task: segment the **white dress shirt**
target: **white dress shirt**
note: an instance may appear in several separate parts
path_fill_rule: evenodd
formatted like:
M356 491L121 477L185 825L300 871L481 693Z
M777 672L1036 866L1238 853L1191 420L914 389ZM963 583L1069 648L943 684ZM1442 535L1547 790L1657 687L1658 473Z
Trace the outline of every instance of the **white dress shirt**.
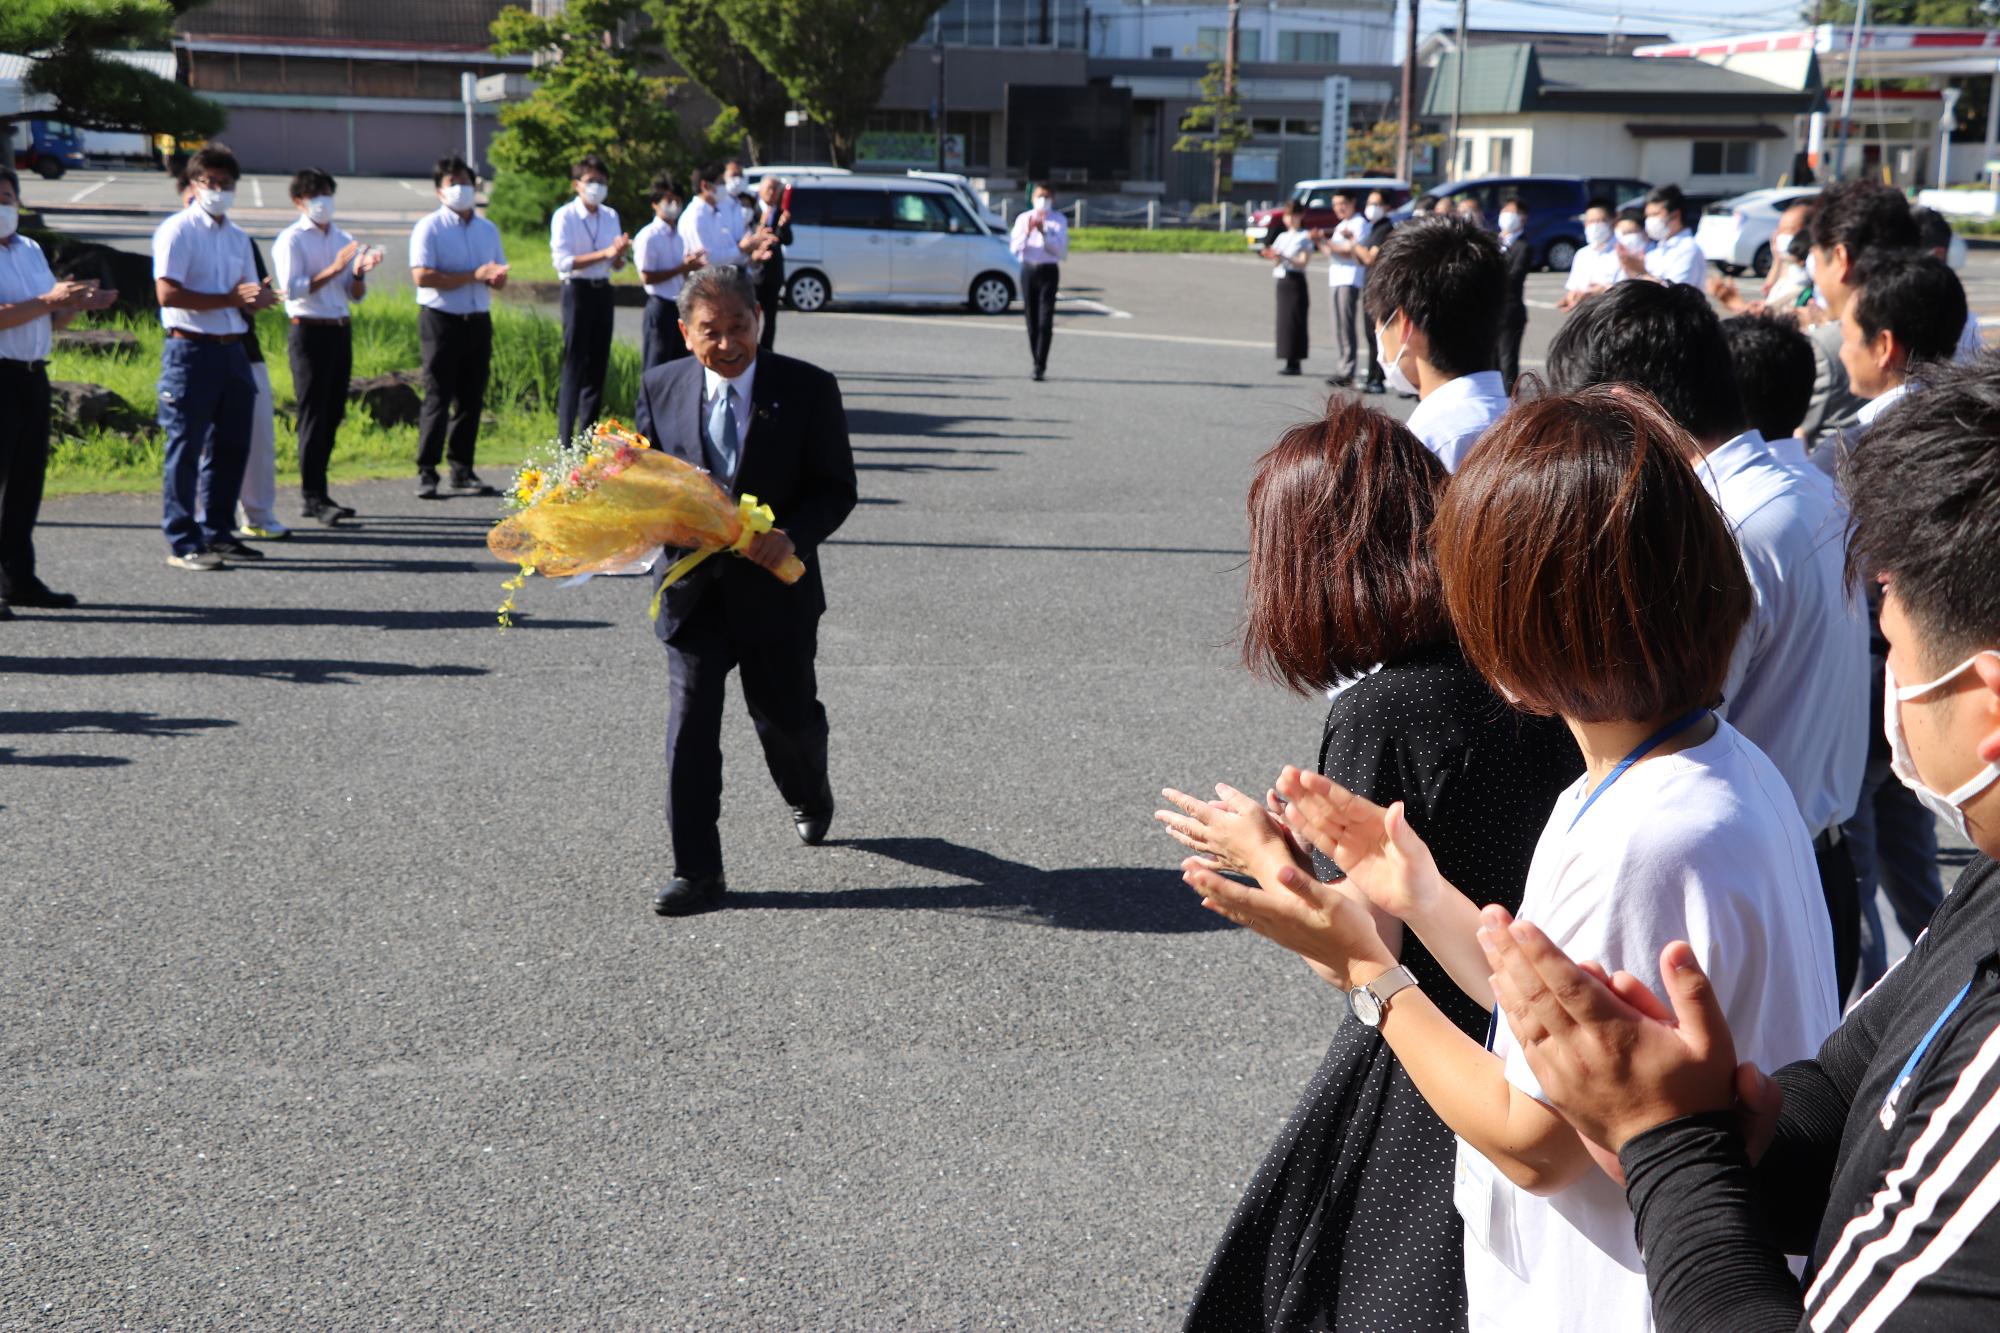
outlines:
M40 247L33 239L16 232L10 240L0 244L0 305L9 305L41 297L55 286L55 278ZM26 362L46 361L49 357L52 343L52 317L45 315L0 331L0 360Z
M1645 257L1644 265L1647 272L1665 282L1686 284L1701 288L1704 283L1707 261L1692 232L1684 228L1655 244Z
M1365 280L1365 268L1353 256L1336 253L1328 257L1328 283L1330 288L1362 286ZM1356 214L1338 223L1332 234L1334 239L1354 244L1363 243L1370 225L1361 215Z
M677 229L656 216L634 237L633 250L636 265L641 274L679 268L686 262L686 246ZM643 283L644 289L649 295L670 301L676 299L683 284L683 275L678 275L659 283Z
M1439 457L1449 472L1455 472L1477 439L1508 410L1509 402L1500 373L1496 370L1477 372L1448 381L1418 403L1406 423L1410 431Z
M1763 751L1790 786L1809 834L1816 836L1853 814L1858 800L1869 733L1868 617L1860 589L1849 590L1845 578L1845 509L1822 480L1809 481L1782 462L1753 429L1718 447L1694 465L1698 475L1727 518L1740 548L1752 592L1752 608L1731 660L1719 713Z
M335 224L322 228L303 215L278 236L272 249L276 284L284 299L286 313L290 318L343 319L349 317L351 300L350 289L353 280L352 265L314 291L311 286L312 278L332 264L340 251L353 239Z
M227 294L242 284L258 281L248 236L230 220L212 218L195 204L163 221L153 236L154 277L174 281L189 292L213 295ZM243 311L235 307L199 311L163 305L160 311L163 327L216 336L243 334L249 328Z
M1014 220L1010 235L1010 249L1025 267L1047 264L1059 264L1068 258L1067 220L1063 214L1052 208L1041 214L1041 225L1038 231L1030 229L1029 220L1036 215L1034 210L1025 211Z
M705 199L697 198L684 209L677 225L679 235L687 251L701 250L706 252L706 263L711 266L730 264L743 265L748 262L747 255L738 247L742 236L740 225L731 226L729 213L719 205L710 205ZM740 218L740 206L735 212Z
M469 273L488 263L507 263L498 229L490 220L475 213L463 216L449 208L442 207L420 219L413 230L410 246L411 268L425 267L444 273ZM490 308L492 288L477 280L449 290L418 286L415 295L419 305L455 315L485 314Z
M1967 321L1962 329L1960 338L1954 354L1954 362L1965 364L1975 360L1983 349L1984 343L1979 316L1975 313L1969 313Z
M706 441L716 401L727 386L735 392L731 407L734 415L738 440L738 450L732 474L715 478L727 492L732 486L740 466L751 425L754 381L757 367L754 355L748 366L733 379L727 379L711 369L704 367L700 426Z
M1594 286L1612 287L1627 276L1618 258L1619 250L1615 240L1602 246L1586 245L1575 252L1569 276L1565 284L1565 291L1585 290Z
M1906 382L1890 389L1872 399L1863 402L1851 423L1822 438L1809 456L1809 461L1832 483L1837 484L1838 469L1845 456L1865 434L1874 420L1908 393L1912 386Z
M550 242L554 269L562 280L609 280L614 270L608 258L580 266L576 261L579 256L607 249L621 233L620 218L607 204L593 210L578 196L554 212L551 219Z
M717 212L722 225L728 233L739 241L748 234L751 218L742 196L731 191L719 182L715 191Z

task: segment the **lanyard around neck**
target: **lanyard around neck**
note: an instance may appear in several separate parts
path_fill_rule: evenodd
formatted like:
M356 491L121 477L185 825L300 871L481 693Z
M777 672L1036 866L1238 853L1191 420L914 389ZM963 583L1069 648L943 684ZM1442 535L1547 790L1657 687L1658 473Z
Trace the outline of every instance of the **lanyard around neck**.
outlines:
M1970 980L1939 1015L1903 1064L1884 1099L1878 1113L1878 1118L1884 1129L1891 1128L1895 1119L1901 1094L1910 1081L1917 1065L1946 1023L1968 996L1972 984Z
M1596 800L1634 765L1655 749L1696 724L1708 715L1707 708L1698 708L1667 724L1644 740L1617 764L1601 783L1590 792L1569 825L1572 830Z

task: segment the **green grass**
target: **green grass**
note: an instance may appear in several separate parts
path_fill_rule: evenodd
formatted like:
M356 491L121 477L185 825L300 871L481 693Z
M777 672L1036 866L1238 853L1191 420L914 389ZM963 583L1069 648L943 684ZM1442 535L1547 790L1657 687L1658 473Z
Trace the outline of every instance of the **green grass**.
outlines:
M559 324L531 311L495 304L495 357L484 411L493 421L480 431L478 458L498 472L555 435L555 404L560 375L561 333ZM150 490L159 487L164 446L158 436L132 438L99 429L81 438L59 437L53 443L47 486L49 494ZM145 417L153 416L163 332L156 318L104 318L83 326L124 328L139 336L138 353L112 357L58 347L50 365L50 378L96 384L112 391ZM357 305L354 320L354 373L357 378L420 367L417 306L402 293ZM333 480L408 476L414 472L415 427L378 427L367 413L351 406L332 457ZM276 403L276 463L281 491L296 481L296 434L292 417L293 387L286 351L287 322L280 308L263 312L257 324ZM640 371L638 349L615 341L605 399L621 417L636 398Z
M538 233L502 232L503 249L509 266L509 283L552 282L559 281L554 269L547 231ZM637 283L636 271L629 266L614 278L614 282L625 278Z
M1212 230L1146 230L1134 228L1084 227L1070 230L1071 250L1082 252L1186 253L1251 254L1240 227L1224 232Z

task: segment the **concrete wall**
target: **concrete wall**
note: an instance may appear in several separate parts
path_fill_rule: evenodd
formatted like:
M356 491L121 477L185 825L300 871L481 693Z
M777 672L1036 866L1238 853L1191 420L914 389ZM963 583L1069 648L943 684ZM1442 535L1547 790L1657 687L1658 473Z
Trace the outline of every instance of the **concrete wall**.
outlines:
M1396 60L1395 0L1356 0L1342 4L1268 4L1251 0L1240 7L1239 32L1257 34L1262 62L1278 61L1281 32L1333 32L1339 34L1339 64L1390 64ZM1132 3L1107 3L1091 4L1090 51L1093 55L1140 58L1151 57L1155 48L1170 48L1175 59L1194 55L1200 29L1227 27L1227 6L1158 8Z
M464 150L463 114L400 113L256 107L234 107L222 138L231 147L247 172L289 174L309 165L318 165L338 175L395 175L428 177L438 156ZM499 124L490 116L475 117L475 141L483 164L487 146Z

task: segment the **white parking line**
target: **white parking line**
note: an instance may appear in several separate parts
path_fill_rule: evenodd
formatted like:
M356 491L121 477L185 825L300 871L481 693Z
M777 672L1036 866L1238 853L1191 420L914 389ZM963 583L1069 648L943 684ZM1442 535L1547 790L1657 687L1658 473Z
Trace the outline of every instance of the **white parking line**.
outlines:
M420 193L416 187L407 180L398 179L396 183L403 188L414 194Z
M853 312L826 312L822 317L918 325L933 328L944 327L993 331L1019 337L1020 329L1014 320L996 318L962 319ZM1065 323L1060 329L1065 337L1113 338L1218 347L1270 348L1269 341L1257 341L1077 328Z
M74 203L80 201L111 183L115 177L108 176L82 189L71 195L68 202Z
M1058 309L1077 310L1115 318L1128 319L1133 317L1130 313L1089 298L1079 297L1058 296Z
M264 206L263 193L259 179L253 176L249 180L253 199L253 206L259 208Z

